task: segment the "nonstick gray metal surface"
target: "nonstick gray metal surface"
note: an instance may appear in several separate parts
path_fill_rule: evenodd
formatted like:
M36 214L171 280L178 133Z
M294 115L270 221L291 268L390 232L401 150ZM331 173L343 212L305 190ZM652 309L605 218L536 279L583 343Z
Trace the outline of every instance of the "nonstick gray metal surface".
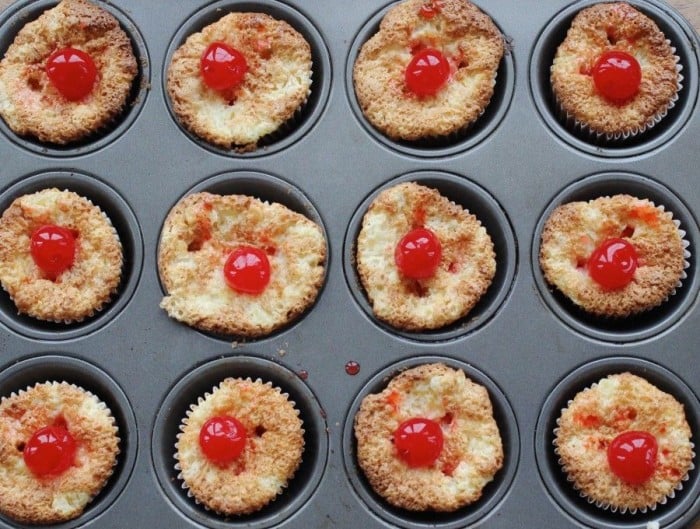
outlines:
M54 527L66 528L309 528L400 527L567 528L644 529L652 520L669 529L688 528L700 515L700 470L695 467L680 494L653 512L621 515L593 507L577 496L559 469L551 446L553 425L562 406L578 391L607 374L627 369L648 379L683 402L696 440L700 439L700 368L697 363L700 322L698 302L700 115L698 111L698 36L678 14L660 0L630 0L657 21L676 47L683 66L684 86L677 104L666 119L649 133L622 144L594 144L569 132L556 118L547 79L549 63L574 14L592 1L482 0L478 2L508 37L509 51L499 70L495 96L489 108L465 138L450 142L409 144L390 142L363 119L352 90L351 69L360 46L374 31L390 3L372 0L350 2L298 0L144 2L116 0L100 4L116 15L131 36L139 58L140 76L126 113L113 128L80 144L60 149L17 137L0 123L0 205L3 209L18 195L53 185L74 190L100 204L114 222L125 248L124 278L118 296L103 312L82 323L64 326L18 317L7 295L0 295L0 395L46 380L68 380L95 392L108 403L118 421L123 441L119 464L107 487L77 520ZM168 210L183 196L195 190L246 193L281 202L323 224L329 247L327 276L317 302L298 320L270 337L246 342L202 333L169 319L158 306L163 294L156 267L158 236ZM505 465L477 503L451 514L417 514L391 508L370 490L355 461L352 422L362 396L379 389L401 368L439 360L461 369L489 389L504 443ZM477 214L494 239L498 269L494 284L469 317L446 329L422 334L399 333L373 319L353 266L353 248L363 210L382 187L404 180L425 182ZM311 43L314 57L313 93L297 124L252 153L236 154L206 145L178 127L163 87L169 57L186 36L231 10L262 11L291 22ZM560 202L627 191L665 205L681 221L692 255L683 286L663 307L623 322L590 319L546 286L536 260L543 217ZM297 403L307 432L303 466L284 493L261 512L228 520L196 505L180 488L173 458L176 431L188 405L227 376L261 377L285 389ZM20 27L56 2L22 0L0 13L0 52L5 50ZM344 369L347 362L358 361L361 371L352 377ZM1 528L23 527L0 516Z

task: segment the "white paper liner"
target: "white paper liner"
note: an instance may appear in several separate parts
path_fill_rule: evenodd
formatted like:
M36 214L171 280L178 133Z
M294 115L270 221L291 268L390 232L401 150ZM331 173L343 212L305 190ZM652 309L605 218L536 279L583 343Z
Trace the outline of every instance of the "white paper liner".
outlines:
M691 462L689 466L688 471L678 482L670 493L654 504L639 508L628 508L624 506L616 506L604 501L594 499L590 497L578 487L573 478L569 474L565 463L560 456L557 441L559 433L559 427L561 415L573 402L573 399L567 400L567 407L560 410L560 414L556 421L557 426L553 430L554 438L552 442L557 460L562 472L566 474L566 481L579 493L579 497L586 500L589 504L593 504L597 507L614 513L634 515L638 513L644 514L650 511L655 511L658 505L665 505L669 499L675 498L675 494L683 489L683 483L689 479L689 474L695 467L694 461L696 456L694 449L695 445L693 442L689 442L691 450ZM598 386L597 381L581 391L587 391Z
M191 498L197 505L202 507L207 511L215 512L220 515L225 516L242 516L249 513L244 513L236 514L220 512L201 501L194 495L188 485L183 475L179 460L179 450L178 445L187 424L189 418L195 409L219 390L223 381L219 385L213 386L211 392L205 392L204 395L197 398L197 403L190 405L178 428L181 432L176 435L175 451L173 457L177 462L173 468L178 471L177 479L181 482L180 486L185 492L188 498ZM281 388L273 386L271 382L264 382L259 378L252 380L249 376L244 379L240 378L236 378L236 380L244 380L251 383L262 384L279 392L291 405L294 409L301 422L301 428L302 440L305 433L299 410L296 406L296 402L289 399L289 394L282 392ZM267 505L273 502L277 497L283 493L294 476L296 471L290 475L277 491L277 495L269 500ZM302 445L302 452L300 461L297 470L303 462L303 452L304 445Z

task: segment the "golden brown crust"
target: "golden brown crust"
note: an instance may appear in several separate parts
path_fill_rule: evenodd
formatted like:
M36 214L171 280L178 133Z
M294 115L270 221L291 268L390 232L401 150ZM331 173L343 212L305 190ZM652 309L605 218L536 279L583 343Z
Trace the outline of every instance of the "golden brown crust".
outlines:
M491 481L503 463L503 449L498 427L494 419L491 403L486 389L466 378L464 372L438 363L424 365L407 370L392 379L382 392L365 397L355 418L355 429L358 462L374 490L394 506L416 511L453 511L479 500L485 485ZM392 441L394 433L401 423L412 418L425 418L441 423L444 442L442 452L432 467L411 468L398 456Z
M681 78L677 66L678 58L674 55L675 51L654 21L624 2L598 4L582 10L574 19L565 39L558 48L551 70L552 87L556 98L563 111L581 125L593 132L606 135L610 138L637 134L652 126L663 117L676 100ZM591 71L602 52L611 50L624 51L634 56L642 67L642 79L638 93L633 99L621 105L610 102L597 93Z
M492 20L473 4L465 0L439 0L439 13L427 20L420 15L420 8L427 3L423 0L407 0L388 10L382 21L378 32L362 46L355 63L353 73L355 90L361 110L370 123L390 138L410 141L437 136L444 136L460 131L471 124L483 113L493 95L497 71L505 50L504 39ZM443 52L451 67L451 75L447 84L433 97L419 98L405 86L405 69L412 59L412 53L423 47L431 47Z
M224 515L236 515L252 513L262 508L281 493L300 465L304 446L304 432L296 405L278 388L259 380L227 378L188 411L187 417L183 419L176 445L179 475L191 495L208 508ZM200 431L205 422L214 417L224 415L239 419L247 431L245 448L237 459L226 465L219 465L208 460L201 450L199 443Z
M293 320L313 303L322 284L325 272L326 243L320 227L309 219L277 203L268 203L249 196L196 193L184 198L172 209L165 221L160 240L158 263L160 276L167 293L161 304L171 317L205 331L253 337L265 335ZM256 296L237 292L226 285L222 270L229 253L241 245L250 245L265 250L271 267L270 281L264 291Z
M478 219L460 206L443 197L435 190L412 182L397 185L381 192L372 203L365 214L357 241L356 262L361 281L377 318L397 328L414 331L440 328L466 316L490 286L496 270L495 254L492 241ZM441 241L442 257L440 265L432 278L420 280L409 279L401 275L394 261L395 246L411 230L420 227L429 228Z
M86 0L63 0L55 7L46 11L37 19L25 25L20 31L0 64L0 113L12 130L20 136L34 136L41 141L58 144L65 144L85 138L105 127L122 112L138 70L136 61L129 38L111 14ZM66 100L49 81L44 68L47 58L56 50L68 46L82 50L91 56L99 73L93 91L81 101L73 102Z
M646 199L640 199L627 195L617 195L610 197L602 197L586 202L573 202L557 207L547 220L543 229L540 250L540 264L546 279L577 305L593 314L609 317L624 317L648 310L662 303L675 291L684 275L685 260L683 234L670 214ZM638 266L630 284L618 290L605 290L587 274L586 263L595 248L609 238L622 238L634 245L638 258Z
M556 453L560 456L560 463L581 494L602 507L609 507L620 511L643 509L662 503L678 489L692 467L693 451L690 428L686 420L682 404L670 395L660 390L642 378L628 373L611 375L576 395L562 412L555 434ZM627 431L642 431L650 433L656 438L658 446L657 466L649 481L639 485L629 485L608 469L607 448L614 438Z
M287 23L262 13L229 13L216 22L207 26L200 32L192 34L174 54L168 70L167 89L174 111L182 125L204 140L223 148L246 151L255 149L259 140L276 131L293 117L306 101L310 93L312 70L311 48L305 38ZM200 76L200 60L207 47L214 42L224 42L243 54L249 67L243 81L236 89L221 91L213 90L206 85Z
M88 503L103 487L112 473L119 450L119 440L117 427L109 409L93 395L79 387L67 383L47 382L1 399L0 404L0 512L18 522L36 524L52 524L72 519L80 515ZM75 464L58 476L37 478L24 463L22 449L37 430L57 424L64 425L76 442Z
M69 323L82 320L100 310L116 292L120 282L123 261L121 244L117 234L110 221L100 209L87 199L73 192L52 188L16 198L0 219L0 281L20 312L41 320ZM74 264L54 281L46 278L31 256L31 236L36 229L47 224L54 224L68 229L77 234Z

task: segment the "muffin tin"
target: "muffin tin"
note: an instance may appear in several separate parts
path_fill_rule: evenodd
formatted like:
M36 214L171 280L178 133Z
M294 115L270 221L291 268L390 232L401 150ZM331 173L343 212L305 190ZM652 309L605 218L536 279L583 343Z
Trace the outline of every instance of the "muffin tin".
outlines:
M18 317L7 294L0 295L0 391L2 395L51 378L76 383L106 400L118 421L123 442L119 465L106 488L78 519L54 527L171 527L175 528L362 527L508 527L640 529L657 520L663 528L688 528L700 515L700 471L696 467L676 498L652 512L622 515L592 507L575 493L558 467L551 443L558 410L578 391L607 374L627 370L645 377L683 402L696 439L700 438L700 375L695 357L700 313L698 302L699 187L698 36L678 14L660 0L629 1L656 20L674 44L683 65L684 87L671 114L647 134L623 143L591 143L569 131L557 118L547 80L550 61L575 12L594 2L483 0L476 3L491 16L507 37L509 50L498 73L496 94L487 111L466 135L441 142L395 143L379 135L363 118L352 90L351 67L361 44L373 33L390 3L366 0L326 3L301 0L146 2L118 0L98 3L116 15L133 41L141 69L129 108L113 127L80 144L57 148L17 137L0 122L0 205L4 209L16 196L50 186L72 189L90 198L110 216L125 247L125 274L117 296L99 315L68 327ZM320 222L329 243L326 280L316 303L294 323L264 339L249 341L204 334L172 320L158 306L163 294L156 267L158 235L168 211L182 196L196 190L248 193L280 202ZM431 361L444 361L488 387L504 442L505 465L477 503L451 514L418 514L391 508L370 490L354 459L353 417L362 397L381 388L398 370ZM364 210L380 189L406 179L431 185L477 214L494 240L498 270L492 287L468 317L439 332L401 333L373 319L353 265L354 244ZM230 10L262 11L290 22L311 43L314 60L313 94L295 122L252 153L238 154L207 146L178 127L163 88L168 59L187 35ZM628 191L664 204L682 222L691 255L682 288L659 309L625 321L590 319L545 285L537 260L542 220L559 202ZM173 457L176 430L189 404L227 376L261 377L286 390L299 407L307 434L301 469L282 495L259 513L225 519L195 504L180 487ZM22 25L56 2L21 0L0 13L0 48L6 49ZM359 374L345 373L349 361L359 362ZM23 527L1 516L1 528Z

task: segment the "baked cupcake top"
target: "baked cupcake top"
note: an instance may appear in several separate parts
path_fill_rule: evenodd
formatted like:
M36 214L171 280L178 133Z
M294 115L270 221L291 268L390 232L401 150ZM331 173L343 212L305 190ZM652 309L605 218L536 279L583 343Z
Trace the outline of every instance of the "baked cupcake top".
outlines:
M437 363L408 369L392 379L382 392L365 397L355 418L355 429L358 462L374 491L395 506L414 511L453 511L479 500L485 485L491 481L503 463L503 450L499 430L493 416L491 403L486 389L468 379L462 371Z
M310 46L303 36L286 22L262 13L245 13L233 12L188 37L185 43L174 53L168 69L167 90L175 113L181 124L197 136L219 147L244 151L254 150L259 140L277 131L296 115L308 98L312 81L312 59Z
M505 49L504 39L492 20L473 4L465 0L406 0L389 9L381 22L378 32L363 45L357 57L353 72L354 87L362 112L373 126L390 138L409 141L444 136L460 131L475 121L484 111L492 97L496 80L496 74Z
M122 248L117 234L110 221L102 211L89 200L73 192L51 188L16 198L0 219L0 281L14 302L19 312L41 320L69 323L82 320L100 310L116 291L120 282L122 267Z
M313 303L316 298L325 274L326 242L320 227L308 218L277 203L267 203L246 195L219 195L208 193L195 193L184 198L171 210L165 221L160 239L158 263L161 280L167 293L160 305L171 317L205 331L253 337L266 335L293 320Z
M579 201L563 204L554 210L544 225L540 249L540 264L547 281L587 312L600 316L623 317L645 311L659 305L675 292L685 274L686 260L684 234L670 212L646 199L621 194L608 197L601 197L587 202Z
M555 449L563 469L582 496L602 507L625 512L652 508L674 496L674 491L681 488L683 480L687 479L694 455L690 428L686 420L682 404L641 377L628 373L612 374L577 394L562 412L555 433Z
M103 487L112 473L119 450L118 430L109 408L94 395L74 385L63 382L46 382L0 399L0 512L18 522L33 524L53 524L76 518Z
M488 234L477 218L433 189L411 182L396 185L381 192L372 203L365 214L357 241L356 262L361 281L377 318L397 328L412 331L435 329L445 326L467 315L488 288L495 274L496 266L493 244Z
M252 513L264 507L283 491L299 466L304 448L304 432L296 405L280 389L258 379L228 378L192 405L182 423L176 444L177 468L189 494L209 509L224 515L236 515Z
M653 20L624 2L597 4L582 10L574 19L565 39L557 50L551 70L551 80L555 98L565 113L582 126L595 133L612 138L626 137L640 133L660 120L677 99L681 78L675 50Z
M112 15L103 9L85 0L62 0L57 6L44 12L39 18L26 24L19 32L0 63L0 114L15 133L22 136L32 136L41 141L57 144L65 144L86 138L102 129L121 113L129 96L138 68L129 38Z

